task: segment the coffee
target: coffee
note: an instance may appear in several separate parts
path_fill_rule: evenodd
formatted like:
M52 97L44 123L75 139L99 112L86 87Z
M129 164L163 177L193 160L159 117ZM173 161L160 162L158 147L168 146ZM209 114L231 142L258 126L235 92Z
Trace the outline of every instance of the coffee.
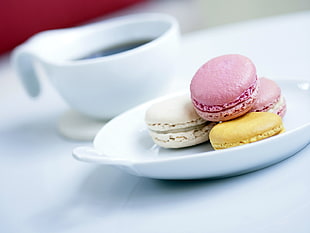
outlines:
M75 60L79 60L92 59L107 56L108 56L124 52L134 49L143 45L150 42L151 40L147 39L149 40L144 39L146 40L140 40L132 41L120 44L115 45L110 47L104 48L94 52L89 53L89 54Z

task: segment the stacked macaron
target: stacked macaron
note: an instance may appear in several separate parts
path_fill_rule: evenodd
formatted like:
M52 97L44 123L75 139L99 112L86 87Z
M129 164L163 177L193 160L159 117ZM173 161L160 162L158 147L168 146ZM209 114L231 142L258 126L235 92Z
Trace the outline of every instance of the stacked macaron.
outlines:
M276 114L282 117L284 117L284 116L286 112L286 102L284 96L282 95L280 87L273 81L267 78L263 77L259 79L260 86L258 92L258 97L254 104L254 105L251 110L251 111L256 112L271 112Z
M258 93L258 80L255 66L249 58L239 55L224 55L210 60L201 67L196 73L191 81L190 88L192 101L197 112L204 119L211 121L226 121L240 116L250 111L255 103Z
M154 142L160 146L168 148L180 148L195 145L209 140L214 149L222 149L249 143L279 134L284 131L281 117L285 116L286 110L286 103L280 89L275 82L269 79L257 77L256 68L252 61L245 56L234 54L217 57L212 59L200 67L192 79L190 86L190 101L188 97L177 98L159 103L149 109L145 119ZM201 136L198 140L197 135Z

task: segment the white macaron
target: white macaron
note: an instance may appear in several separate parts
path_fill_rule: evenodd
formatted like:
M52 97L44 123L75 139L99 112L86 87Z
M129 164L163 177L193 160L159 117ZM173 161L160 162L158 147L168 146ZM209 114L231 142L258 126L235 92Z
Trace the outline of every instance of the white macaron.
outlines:
M216 123L207 121L201 118L196 112L192 104L189 93L170 98L154 104L146 111L145 117L145 121L148 127L150 134L155 144L165 148L181 148L196 145L205 142L209 140L209 133L211 129Z

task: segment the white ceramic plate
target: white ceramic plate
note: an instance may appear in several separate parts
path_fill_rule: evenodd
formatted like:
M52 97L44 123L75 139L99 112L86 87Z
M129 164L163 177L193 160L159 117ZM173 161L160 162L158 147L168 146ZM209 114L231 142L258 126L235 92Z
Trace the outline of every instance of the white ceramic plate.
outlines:
M125 170L133 175L162 179L185 179L214 178L231 176L245 173L269 166L285 159L293 155L307 145L310 141L310 82L306 81L302 81L283 80L277 82L280 86L287 102L287 113L284 119L284 124L286 129L285 133L257 142L224 150L214 151L209 142L188 148L182 149L165 149L159 147L153 143L148 133L144 120L144 115L147 108L155 102L167 97L162 98L148 102L124 113L112 120L99 131L94 140L94 148L80 147L74 149L73 156L78 160L115 166Z

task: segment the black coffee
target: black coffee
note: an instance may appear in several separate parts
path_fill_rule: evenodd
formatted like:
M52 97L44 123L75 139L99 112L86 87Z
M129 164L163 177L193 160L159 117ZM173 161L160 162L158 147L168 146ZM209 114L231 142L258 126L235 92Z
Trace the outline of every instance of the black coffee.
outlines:
M125 42L127 43L120 44L106 48L96 51L75 60L79 60L92 59L102 57L124 52L129 50L134 49L145 44L150 42L152 40L136 40L138 41Z

